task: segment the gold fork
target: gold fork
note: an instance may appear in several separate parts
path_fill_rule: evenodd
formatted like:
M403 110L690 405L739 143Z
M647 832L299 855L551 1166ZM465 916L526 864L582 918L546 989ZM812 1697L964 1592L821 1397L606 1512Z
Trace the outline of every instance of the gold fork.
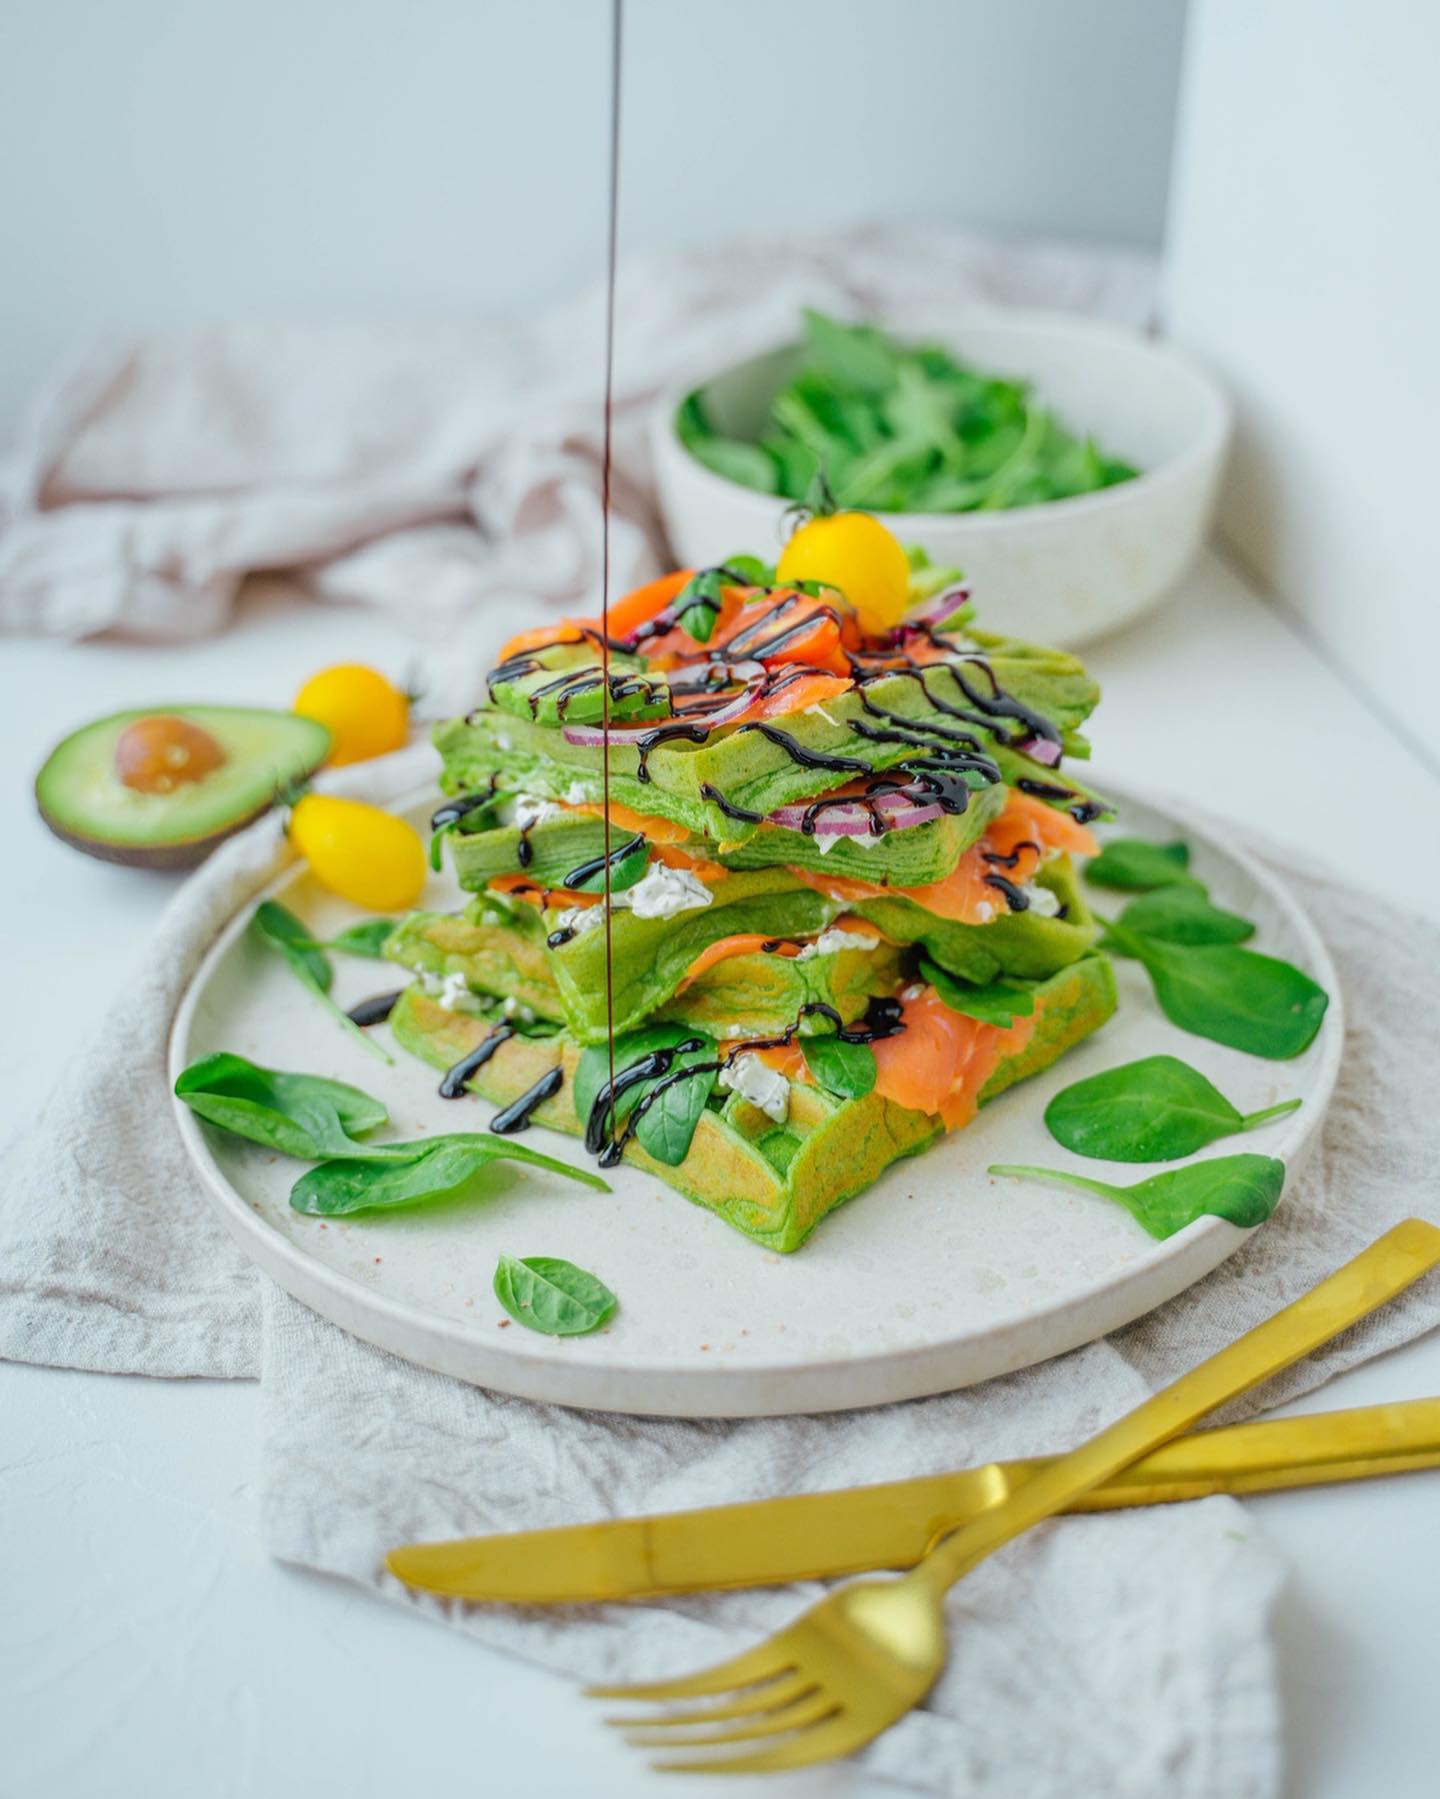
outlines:
M1394 1296L1440 1261L1440 1229L1413 1218L1399 1225L1305 1295L1003 1498L996 1506L939 1543L909 1572L896 1578L863 1580L838 1589L760 1646L691 1677L651 1683L589 1687L591 1696L644 1701L715 1700L702 1707L611 1719L635 1745L707 1751L735 1744L779 1740L745 1753L659 1760L652 1765L663 1771L749 1773L781 1770L839 1758L871 1741L920 1702L937 1679L947 1656L943 1604L945 1592L983 1559L1197 1421L1225 1401L1278 1372Z

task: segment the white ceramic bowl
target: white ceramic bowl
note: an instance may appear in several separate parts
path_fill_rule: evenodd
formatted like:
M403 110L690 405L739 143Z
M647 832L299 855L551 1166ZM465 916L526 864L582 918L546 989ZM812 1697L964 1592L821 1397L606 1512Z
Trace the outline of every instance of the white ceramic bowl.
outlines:
M882 515L905 543L921 544L938 564L961 567L973 584L980 620L989 628L1070 647L1110 630L1154 605L1187 570L1208 532L1232 421L1227 397L1207 375L1176 349L1108 323L1060 312L969 310L961 312L913 311L889 322L898 337L940 343L983 371L1025 377L1070 430L1094 436L1105 451L1142 469L1140 477L1096 493L995 513ZM713 473L688 454L674 431L675 412L686 393L699 386L716 428L744 439L759 435L771 398L799 360L798 346L786 346L678 383L658 400L651 422L652 446L663 519L672 547L683 566L709 566L739 552L775 554L789 500L756 492Z

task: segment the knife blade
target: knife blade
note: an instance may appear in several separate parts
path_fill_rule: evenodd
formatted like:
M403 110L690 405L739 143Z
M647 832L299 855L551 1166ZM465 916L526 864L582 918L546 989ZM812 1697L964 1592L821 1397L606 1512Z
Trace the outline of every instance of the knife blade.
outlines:
M410 1587L468 1600L527 1604L602 1601L785 1582L914 1564L938 1536L998 1503L1052 1458L1035 1458L880 1484L661 1514L399 1547L387 1557L387 1567ZM1118 1475L1071 1508L1086 1511L1169 1503L1221 1493L1244 1494L1361 1479L1440 1465L1440 1397L1195 1432L1164 1447Z

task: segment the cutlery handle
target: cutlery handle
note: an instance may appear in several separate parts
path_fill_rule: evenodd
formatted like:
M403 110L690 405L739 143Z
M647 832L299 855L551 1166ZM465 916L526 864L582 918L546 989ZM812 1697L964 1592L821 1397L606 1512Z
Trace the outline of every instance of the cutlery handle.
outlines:
M1152 1450L1174 1438L1229 1399L1281 1371L1399 1293L1440 1262L1440 1229L1416 1218L1402 1222L1306 1294L1074 1450L1045 1467L1004 1502L939 1543L910 1576L942 1592L985 1557L1037 1523L1061 1511Z

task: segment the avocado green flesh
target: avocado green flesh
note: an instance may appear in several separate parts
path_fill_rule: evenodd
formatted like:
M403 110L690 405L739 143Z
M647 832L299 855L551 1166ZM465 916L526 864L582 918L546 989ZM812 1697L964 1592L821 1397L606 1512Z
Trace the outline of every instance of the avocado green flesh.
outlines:
M824 1215L868 1186L896 1159L922 1151L941 1134L938 1120L871 1093L860 1099L840 1100L809 1084L791 1084L790 1112L782 1127L733 1094L703 1112L685 1160L675 1168L657 1163L632 1141L626 1146L626 1160L714 1212L766 1248L786 1253L797 1249ZM1021 1051L1000 1061L979 1098L985 1104L1016 1082L1040 1071L1108 1019L1116 1005L1113 976L1107 959L1092 954L1036 986L1036 1026ZM499 1106L517 1098L559 1062L566 1081L533 1115L536 1122L575 1136L584 1133L571 1097L580 1048L564 1035L544 1040L516 1037L503 1044L469 1082L472 1092ZM389 1021L400 1046L438 1068L451 1068L491 1029L486 1021L448 1011L413 987L403 994Z
M331 742L325 726L292 713L227 707L194 706L137 708L93 722L61 741L36 777L36 803L49 828L76 846L109 859L160 866L182 866L199 859L209 848L271 806L279 790L310 775L323 761ZM210 733L224 749L226 761L207 776L164 793L142 793L124 785L115 770L115 750L120 737L131 724L156 716L176 716Z

